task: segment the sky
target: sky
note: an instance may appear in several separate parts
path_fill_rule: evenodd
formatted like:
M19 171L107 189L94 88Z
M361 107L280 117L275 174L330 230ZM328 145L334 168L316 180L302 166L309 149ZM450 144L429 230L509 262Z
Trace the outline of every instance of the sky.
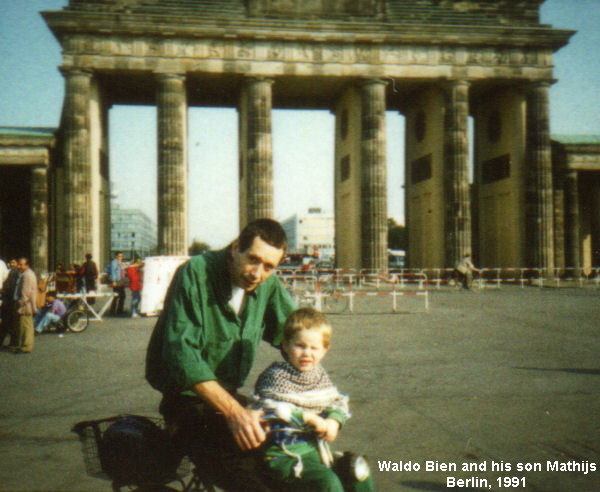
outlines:
M69 0L0 0L0 126L58 126L64 91L63 79L57 68L61 63L60 47L38 12L45 10L60 10ZM233 109L189 108L189 199L190 241L195 238L216 248L227 244L238 233L237 144L237 112ZM578 31L567 45L554 55L556 84L550 90L551 133L556 134L600 134L600 48L600 0L547 0L541 8L541 21L556 27ZM293 111L273 110L274 218L284 220L295 213L304 214L310 206L333 212L333 189L334 117L329 111ZM109 115L111 179L120 208L139 208L156 221L156 112L154 107L114 106ZM388 179L388 215L403 223L404 137L404 118L396 112L388 112L386 120Z

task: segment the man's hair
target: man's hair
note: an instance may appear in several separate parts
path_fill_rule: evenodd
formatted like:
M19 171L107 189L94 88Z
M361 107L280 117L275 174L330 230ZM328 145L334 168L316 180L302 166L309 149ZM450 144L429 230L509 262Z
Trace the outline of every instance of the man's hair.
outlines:
M53 291L49 291L46 293L46 297L52 297L56 298L57 296L57 291L55 290L51 290Z
M86 260L91 260L92 258L92 254L88 253L85 256Z
M119 255L122 255L123 254L122 251L116 251L114 255L115 257Z
M248 250L251 246L255 238L258 237L270 245L281 250L285 251L287 247L287 238L285 232L279 222L266 218L262 218L253 221L246 225L240 234L239 239L239 247L241 252Z
M305 306L298 309L289 315L284 325L284 340L288 342L292 341L298 333L304 330L316 330L320 331L323 337L323 344L325 348L329 348L330 340L332 331L332 327L329 321L323 313L309 306Z
M26 265L30 266L29 265L29 259L27 257L23 256L22 256L18 258L17 263L21 263L19 262L24 261Z

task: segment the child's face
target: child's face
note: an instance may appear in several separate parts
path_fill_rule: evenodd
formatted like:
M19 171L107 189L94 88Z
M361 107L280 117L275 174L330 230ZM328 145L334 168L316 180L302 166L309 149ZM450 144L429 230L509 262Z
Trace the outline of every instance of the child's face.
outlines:
M297 369L300 371L306 372L314 369L324 357L328 350L323 343L323 333L319 330L310 329L300 331L291 341L283 340L282 347L288 357L288 361Z

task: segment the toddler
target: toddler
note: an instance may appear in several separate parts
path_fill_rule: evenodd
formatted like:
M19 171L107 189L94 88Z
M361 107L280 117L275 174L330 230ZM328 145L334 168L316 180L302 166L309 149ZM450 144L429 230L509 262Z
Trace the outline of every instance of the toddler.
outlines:
M328 351L332 329L330 323L323 314L310 307L304 307L293 312L286 320L282 345L285 361L272 363L259 377L256 383L253 406L264 410L266 420L270 428L269 438L264 448L265 460L269 477L289 490L329 491L333 492L354 491L373 491L372 481L366 462L361 456L347 473L341 470L342 459L334 459L328 444L335 440L341 427L349 416L348 397L338 392L320 363Z

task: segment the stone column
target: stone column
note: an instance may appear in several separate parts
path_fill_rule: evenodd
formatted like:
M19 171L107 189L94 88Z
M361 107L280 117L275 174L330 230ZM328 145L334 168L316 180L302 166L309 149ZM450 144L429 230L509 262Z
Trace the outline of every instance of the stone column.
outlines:
M362 267L372 269L387 269L388 264L387 251L387 178L385 121L386 99L385 93L386 82L375 79L363 81L360 86L361 102L361 228L361 245Z
M577 171L567 171L564 176L565 204L565 267L570 268L574 268L574 272L577 276L580 270L581 262L579 228L579 202L578 175Z
M453 267L459 259L471 251L471 220L469 170L468 127L469 105L469 83L463 80L454 81L447 87L444 122L444 183L446 212L445 217L445 226L446 240L445 245L446 267Z
M186 255L188 251L188 230L187 189L188 185L187 152L187 100L184 76L179 74L161 73L156 75L157 83L158 170L157 176L158 206L158 250L160 255Z
M90 90L92 73L83 69L62 67L61 70L65 79L65 93L62 120L62 143L64 174L64 251L62 256L67 265L75 261L81 261L87 252L92 250L93 241L92 228L92 212L89 202L91 194L91 182L90 111Z
M247 123L246 127L247 157L247 190L246 217L248 222L265 217L273 218L273 173L272 150L272 88L273 80L264 78L250 78L246 80L247 103Z
M31 264L33 269L37 275L48 272L48 235L49 231L48 224L48 192L47 171L46 167L37 167L32 169L31 174L31 230L32 234L31 241Z
M552 275L554 266L553 209L553 193L551 151L549 120L549 82L541 82L531 87L527 94L526 101L526 185L526 242L529 267L545 269L545 275Z

